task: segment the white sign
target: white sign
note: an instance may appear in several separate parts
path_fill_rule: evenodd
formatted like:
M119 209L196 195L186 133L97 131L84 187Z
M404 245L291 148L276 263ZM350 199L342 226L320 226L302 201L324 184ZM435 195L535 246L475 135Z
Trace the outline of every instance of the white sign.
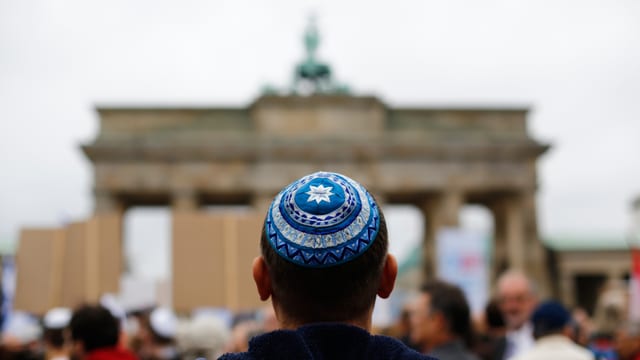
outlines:
M439 231L436 238L437 260L437 273L439 278L459 286L464 292L467 297L472 313L479 313L483 311L488 299L489 294L488 247L488 240L485 234L481 232L457 228L446 228Z

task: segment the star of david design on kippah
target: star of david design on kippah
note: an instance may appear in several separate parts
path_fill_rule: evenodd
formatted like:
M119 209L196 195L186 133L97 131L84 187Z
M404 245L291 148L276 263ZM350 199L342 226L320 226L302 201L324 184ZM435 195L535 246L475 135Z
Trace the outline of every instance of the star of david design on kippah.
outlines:
M330 197L331 195L335 195L331 191L333 187L325 187L321 184L322 185L316 186L310 185L310 191L306 192L306 194L309 194L308 202L315 200L318 205L322 201L331 202Z
M380 222L378 207L372 197L362 185L344 175L328 172L318 172L306 176L285 187L275 198L270 207L265 223L265 231L270 244L277 254L287 260L302 266L319 268L339 265L355 259L369 248L378 234Z

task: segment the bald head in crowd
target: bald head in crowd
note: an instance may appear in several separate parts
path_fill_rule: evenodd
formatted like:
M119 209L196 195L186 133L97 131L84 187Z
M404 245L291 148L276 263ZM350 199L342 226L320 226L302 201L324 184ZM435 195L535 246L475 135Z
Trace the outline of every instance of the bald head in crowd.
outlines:
M506 326L508 330L516 330L521 328L529 319L537 304L537 299L532 282L525 274L519 271L512 270L504 273L499 278L497 284L497 295L500 309L503 315Z

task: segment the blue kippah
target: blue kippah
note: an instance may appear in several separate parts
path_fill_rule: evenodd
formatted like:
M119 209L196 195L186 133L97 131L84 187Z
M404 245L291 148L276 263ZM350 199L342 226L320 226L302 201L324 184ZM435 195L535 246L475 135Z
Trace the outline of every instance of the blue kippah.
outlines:
M352 260L366 251L371 245L378 234L380 222L379 211L376 203L364 187L355 181L343 175L329 172L318 172L299 179L283 189L275 198L270 207L265 223L265 230L269 243L279 256L298 265L315 268L335 266Z
M544 331L557 330L561 329L571 321L571 315L563 305L556 301L546 301L539 305L534 311L531 317L531 321L534 327Z

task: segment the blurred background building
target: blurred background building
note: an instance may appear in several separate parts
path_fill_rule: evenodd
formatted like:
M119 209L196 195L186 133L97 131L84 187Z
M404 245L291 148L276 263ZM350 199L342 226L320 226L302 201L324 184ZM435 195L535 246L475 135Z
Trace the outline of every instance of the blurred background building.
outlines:
M324 169L344 172L367 185L387 205L392 237L403 240L391 250L401 255L401 289L409 290L427 274L441 273L461 283L471 273L479 276L463 287L484 302L497 272L509 266L523 267L535 277L544 295L556 294L566 303L592 309L605 282L629 279L630 257L625 240L630 194L637 194L639 171L634 161L640 151L630 134L638 134L635 105L638 88L637 7L623 1L603 10L598 4L568 3L556 11L538 5L506 6L497 2L479 7L462 3L439 8L428 5L374 5L364 3L327 5L318 18L330 40L320 49L318 32L311 27L303 36L306 53L300 56L299 31L306 26L300 5L248 6L256 13L229 6L198 11L201 5L186 5L174 12L169 5L117 5L89 9L84 5L30 7L3 5L2 40L15 55L2 66L4 119L46 118L26 127L3 119L2 160L8 175L3 178L1 212L5 253L14 254L18 237L24 265L20 276L39 296L17 294L16 302L35 309L99 296L102 292L119 292L132 307L158 302L170 304L251 306L252 286L244 266L258 248L243 243L259 228L260 213L278 188L304 173ZM64 145L69 153L56 158L48 155L64 126L79 127L68 119L81 118L86 131ZM71 103L67 98L32 103L24 99L53 99L55 94L82 94L83 104L102 103L78 116L61 110ZM224 293L175 287L203 273L226 285ZM32 30L21 30L27 40L11 41L26 13ZM209 242L208 233L192 232L200 227L230 241ZM84 170L63 171L70 157ZM193 83L205 84L200 96L189 90ZM283 85L272 85L263 78L290 79ZM117 68L129 60L134 65L122 75ZM254 68L277 69L267 75L256 75ZM139 16L149 16L148 28L139 26ZM322 62L321 49L337 66ZM78 143L82 143L86 159L79 160ZM242 27L223 18L243 18ZM49 116L30 114L45 107ZM175 292L188 295L187 299L176 300ZM93 91L87 84L110 90ZM355 85L376 91L356 91ZM207 254L220 256L208 263ZM210 106L211 101L233 105ZM29 138L31 146L17 144ZM71 82L75 87L58 90Z

